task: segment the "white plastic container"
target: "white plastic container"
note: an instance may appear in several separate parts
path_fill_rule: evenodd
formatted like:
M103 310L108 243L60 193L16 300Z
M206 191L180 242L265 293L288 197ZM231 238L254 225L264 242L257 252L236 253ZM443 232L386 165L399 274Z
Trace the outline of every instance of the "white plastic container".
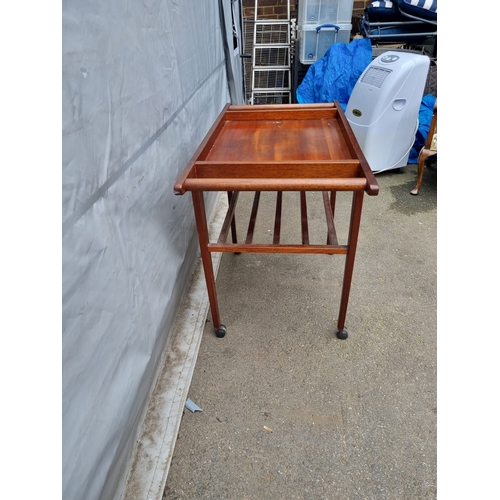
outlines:
M299 4L298 23L299 27L306 24L317 25L326 23L341 24L351 23L354 0L300 0Z
M330 46L335 43L349 43L352 26L351 24L337 24L339 30L329 25L303 25L299 31L300 47L300 52L299 59L302 64L312 64L323 57Z

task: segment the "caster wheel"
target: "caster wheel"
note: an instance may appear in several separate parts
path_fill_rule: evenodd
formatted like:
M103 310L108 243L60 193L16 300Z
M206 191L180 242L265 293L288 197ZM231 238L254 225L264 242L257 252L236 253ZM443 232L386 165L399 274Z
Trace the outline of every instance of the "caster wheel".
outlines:
M344 329L337 331L337 337L342 340L348 339L347 338L348 336L348 332Z
M221 324L219 328L217 328L215 333L218 338L223 338L226 334L227 330L226 326Z

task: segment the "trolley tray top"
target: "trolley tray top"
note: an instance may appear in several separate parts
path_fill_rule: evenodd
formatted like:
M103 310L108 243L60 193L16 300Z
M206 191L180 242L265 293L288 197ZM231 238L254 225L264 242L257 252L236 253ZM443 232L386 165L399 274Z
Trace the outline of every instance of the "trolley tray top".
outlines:
M378 194L379 186L359 146L339 103L285 105L226 105L187 166L177 179L174 188L175 194L183 194L187 191L259 191L334 190L365 191L370 195Z

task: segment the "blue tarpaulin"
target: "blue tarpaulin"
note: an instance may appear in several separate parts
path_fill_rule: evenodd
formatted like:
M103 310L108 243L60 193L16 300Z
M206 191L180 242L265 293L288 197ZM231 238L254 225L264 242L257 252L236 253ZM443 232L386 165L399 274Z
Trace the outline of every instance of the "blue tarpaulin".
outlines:
M302 104L309 103L326 103L338 100L344 110L354 87L362 72L372 61L372 48L370 39L354 39L350 44L335 43L328 49L323 57L311 65L296 92L297 101Z

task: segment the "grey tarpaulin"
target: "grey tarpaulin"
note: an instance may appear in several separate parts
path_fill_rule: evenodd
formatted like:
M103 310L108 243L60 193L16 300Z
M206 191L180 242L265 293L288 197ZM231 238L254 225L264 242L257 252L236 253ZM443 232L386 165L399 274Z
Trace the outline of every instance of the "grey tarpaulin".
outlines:
M172 185L226 103L230 100L218 2L207 0L173 1L66 0L62 6L63 37L62 70L62 156L63 160L62 217L63 282L62 287L62 389L63 447L62 494L66 500L118 499L142 412L150 392L160 355L197 255L197 241L190 197L175 197ZM230 0L225 0L227 12L231 12ZM215 198L208 197L208 208Z

